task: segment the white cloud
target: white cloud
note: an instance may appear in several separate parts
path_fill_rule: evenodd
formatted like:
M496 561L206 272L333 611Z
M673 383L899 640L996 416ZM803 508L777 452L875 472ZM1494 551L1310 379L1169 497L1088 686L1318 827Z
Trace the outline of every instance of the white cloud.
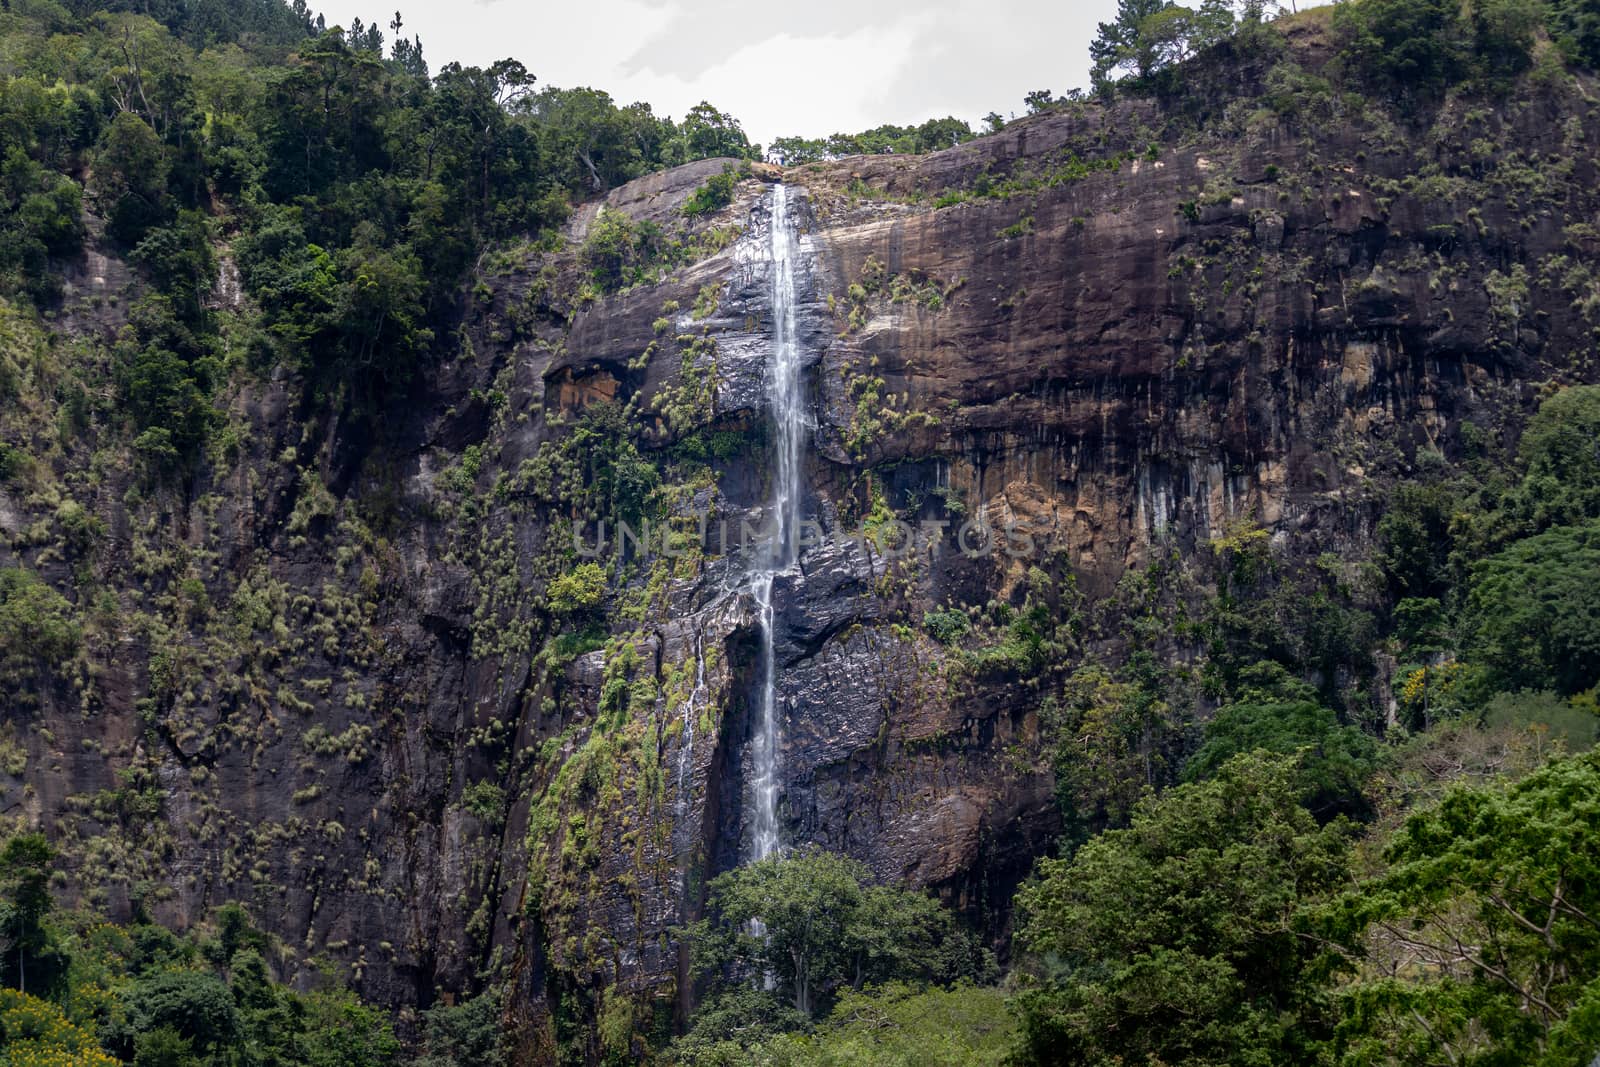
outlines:
M432 68L453 60L476 66L509 57L520 59L543 85L588 86L609 92L620 103L648 101L658 113L678 117L703 99L739 117L752 139L765 144L781 134L824 135L953 114L973 122L989 111L1020 112L1024 93L1044 87L1059 92L1087 84L1087 49L1098 22L1113 17L1117 0L807 0L798 4L721 0L588 0L578 3L534 4L500 0L381 0L382 6L401 5L406 36L419 35ZM331 24L347 25L358 16L386 27L393 15L365 8L360 0L332 0L321 8Z

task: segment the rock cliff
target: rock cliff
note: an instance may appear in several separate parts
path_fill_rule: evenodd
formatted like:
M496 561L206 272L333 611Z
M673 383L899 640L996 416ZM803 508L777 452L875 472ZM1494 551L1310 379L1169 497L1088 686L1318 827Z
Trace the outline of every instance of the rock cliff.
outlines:
M21 498L0 490L1 561L24 560L58 587L100 590L84 651L13 718L5 804L48 828L66 849L65 887L126 916L136 905L180 926L239 898L309 966L322 957L348 968L365 995L410 1008L504 968L530 1059L575 1036L612 986L669 1017L693 996L675 927L696 916L706 879L738 862L743 848L757 625L740 558L717 535L759 521L768 486L763 379L768 343L767 183L782 178L803 210L802 333L815 429L807 454L805 511L826 534L775 587L784 840L856 855L883 877L934 889L1004 943L1010 892L1060 831L1037 672L1002 653L1002 622L1033 601L1073 618L1073 656L1125 657L1134 643L1127 577L1176 563L1186 583L1163 609L1178 613L1214 583L1213 547L1248 528L1263 531L1282 560L1365 559L1384 486L1486 437L1505 441L1547 380L1592 378L1600 290L1584 265L1600 246L1592 84L1563 79L1490 107L1447 104L1409 128L1329 94L1278 101L1243 68L1212 111L1148 101L1071 105L934 156L857 158L741 177L732 204L686 224L680 256L641 285L604 293L587 280L597 226L679 226L685 199L725 164L714 160L637 180L574 216L561 248L515 248L481 264L448 357L427 368L375 423L329 413L281 371L248 378L230 394L228 442L189 485L150 490L128 462L89 466L86 451L56 454L60 491ZM98 252L45 345L116 327L127 270ZM600 599L568 603L556 592L606 525L652 521L658 546L607 553ZM1178 660L1205 657L1201 639L1170 625L1148 641ZM1332 678L1382 714L1384 678ZM58 541L65 511L97 534ZM929 621L955 610L965 619L951 635Z

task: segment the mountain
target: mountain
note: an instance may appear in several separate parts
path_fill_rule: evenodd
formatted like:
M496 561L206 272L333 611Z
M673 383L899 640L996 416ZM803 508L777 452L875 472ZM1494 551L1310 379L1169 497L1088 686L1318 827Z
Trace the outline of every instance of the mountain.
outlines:
M416 1039L424 1010L490 990L520 1062L594 1062L666 1043L706 998L687 931L718 912L717 878L755 858L763 818L786 849L848 856L871 883L929 891L1005 966L1024 968L1013 898L1039 862L1128 824L1143 794L1185 788L1244 707L1305 705L1359 755L1458 717L1565 722L1600 678L1591 624L1594 428L1597 82L1541 30L1518 69L1454 73L1441 88L1365 77L1349 30L1326 10L1253 26L1136 90L1063 100L946 151L759 163L732 118L706 106L677 123L585 90L537 90L519 65L425 75L419 48L385 58L286 10L224 48L177 16L93 15L14 0L5 26L7 296L0 308L0 630L7 687L0 767L6 819L51 841L56 897L126 923L208 932L218 906L244 904L281 984L305 991L332 972ZM1336 776L1307 801L1320 823L1341 813L1380 827L1409 806ZM803 526L789 555L750 541L790 499ZM781 462L784 404L798 421L795 467ZM799 376L776 383L773 353L788 342ZM1243 748L1278 737L1256 719Z

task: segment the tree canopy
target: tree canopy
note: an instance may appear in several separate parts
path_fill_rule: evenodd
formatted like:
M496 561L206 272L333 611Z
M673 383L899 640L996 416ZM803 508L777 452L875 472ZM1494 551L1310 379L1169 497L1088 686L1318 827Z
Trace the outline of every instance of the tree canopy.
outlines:
M1180 786L1137 805L1129 829L1108 831L1088 841L1070 858L1040 862L1035 881L1019 892L1022 942L1047 962L1046 974L1018 1000L1028 1057L1034 1062L1240 1064L1305 1063L1307 1049L1332 1028L1325 1002L1310 980L1319 951L1300 936L1296 920L1302 903L1348 878L1349 831L1342 823L1320 828L1304 807L1293 759L1248 753L1229 760L1210 779Z

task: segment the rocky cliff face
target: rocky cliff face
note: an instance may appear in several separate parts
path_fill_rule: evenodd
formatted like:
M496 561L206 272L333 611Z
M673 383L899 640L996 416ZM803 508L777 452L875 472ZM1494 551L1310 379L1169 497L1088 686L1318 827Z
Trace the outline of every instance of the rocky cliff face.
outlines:
M584 244L604 216L677 227L684 199L723 164L714 160L639 180L576 215L560 251L518 249L483 264L453 347L374 423L330 414L283 373L262 373L231 393L227 444L188 485L153 487L116 451L57 450L52 471L27 495L0 491L1 562L22 561L76 598L91 621L80 656L42 671L37 702L13 701L8 738L27 758L6 783L7 808L50 829L67 852L64 887L126 915L136 901L179 925L237 898L295 948L291 971L324 957L349 968L364 994L405 1007L469 987L491 966L512 974L529 1058L574 1035L611 985L668 1013L691 996L675 926L696 916L706 879L738 862L744 845L757 630L742 557L719 549L716 531L758 521L767 486L763 374L768 347L767 170L742 180L734 204L688 227L693 261L620 293L587 289ZM988 618L1035 595L1064 611L1117 603L1125 576L1176 557L1204 595L1212 543L1256 523L1285 558L1364 558L1384 484L1517 422L1541 380L1592 377L1597 285L1585 265L1599 247L1591 86L1565 81L1495 107L1447 106L1415 130L1327 99L1270 107L1256 96L1199 117L1153 104L1076 105L936 156L850 159L782 173L803 207L802 331L814 416L805 511L826 533L775 586L785 840L857 855L885 878L932 888L1002 937L1010 891L1059 830L1036 679L983 652L993 632L936 633L928 613L968 606ZM648 516L684 532L676 551L608 553L603 600L560 604L551 583L577 569L572 530ZM125 269L101 258L56 325L62 337L114 329ZM1115 660L1128 647L1114 611L1081 629L1077 651ZM1161 637L1164 655L1201 658L1205 649L1174 631Z

